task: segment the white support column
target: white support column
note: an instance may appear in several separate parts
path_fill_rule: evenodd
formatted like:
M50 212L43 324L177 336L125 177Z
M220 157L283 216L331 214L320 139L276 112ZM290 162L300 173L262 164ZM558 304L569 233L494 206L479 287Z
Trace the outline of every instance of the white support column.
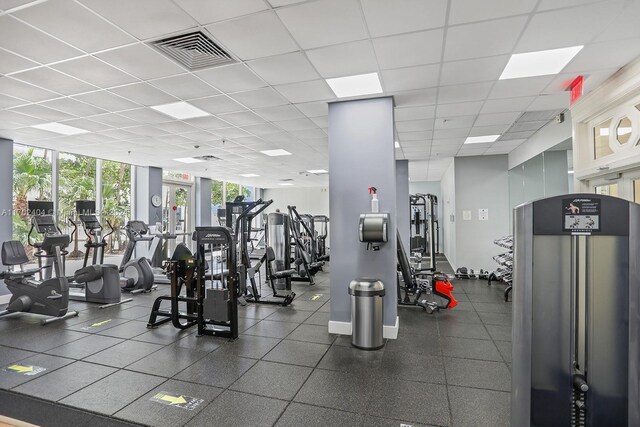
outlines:
M99 218L102 219L102 209L103 205L102 200L102 159L96 159L96 167L95 196L95 200L96 210L99 214Z
M13 196L13 140L0 139L0 242L11 240L13 231L12 226ZM0 283L0 304L8 302L10 295L2 280ZM4 270L4 266L0 265L0 271Z
M51 200L54 204L54 215L60 222L60 218L62 218L64 222L66 220L65 216L60 217L59 206L59 152L55 150L51 150L51 164L52 168L51 185Z

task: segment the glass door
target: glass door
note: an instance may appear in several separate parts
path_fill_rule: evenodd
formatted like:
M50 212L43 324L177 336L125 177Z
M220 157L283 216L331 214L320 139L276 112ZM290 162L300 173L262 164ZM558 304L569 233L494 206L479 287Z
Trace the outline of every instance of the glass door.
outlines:
M164 256L170 257L178 243L185 243L190 246L190 236L193 231L194 216L193 201L194 196L191 185L180 184L165 181L163 184L163 215L162 232L166 236L163 248Z

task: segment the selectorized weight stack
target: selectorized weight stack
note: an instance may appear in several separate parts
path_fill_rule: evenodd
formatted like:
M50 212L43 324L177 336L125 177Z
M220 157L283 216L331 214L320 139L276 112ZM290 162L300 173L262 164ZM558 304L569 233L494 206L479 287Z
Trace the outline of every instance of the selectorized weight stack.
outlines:
M640 206L619 198L589 194L571 194L540 200L517 207L515 211L513 313L512 426L637 427L640 422Z

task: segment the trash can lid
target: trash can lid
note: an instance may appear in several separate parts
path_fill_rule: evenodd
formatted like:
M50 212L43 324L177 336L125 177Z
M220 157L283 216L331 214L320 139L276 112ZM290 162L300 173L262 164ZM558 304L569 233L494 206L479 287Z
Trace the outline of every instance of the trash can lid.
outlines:
M384 295L384 286L383 282L378 279L374 278L368 278L358 278L350 282L349 289L349 294L357 296L371 296Z

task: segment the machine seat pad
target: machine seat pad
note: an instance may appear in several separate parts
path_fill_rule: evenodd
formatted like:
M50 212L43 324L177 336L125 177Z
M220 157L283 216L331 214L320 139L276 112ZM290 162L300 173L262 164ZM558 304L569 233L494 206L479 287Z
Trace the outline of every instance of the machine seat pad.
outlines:
M285 270L281 271L273 272L272 277L275 278L283 278L290 277L295 274L296 274L296 270L295 269L291 269L289 270Z

